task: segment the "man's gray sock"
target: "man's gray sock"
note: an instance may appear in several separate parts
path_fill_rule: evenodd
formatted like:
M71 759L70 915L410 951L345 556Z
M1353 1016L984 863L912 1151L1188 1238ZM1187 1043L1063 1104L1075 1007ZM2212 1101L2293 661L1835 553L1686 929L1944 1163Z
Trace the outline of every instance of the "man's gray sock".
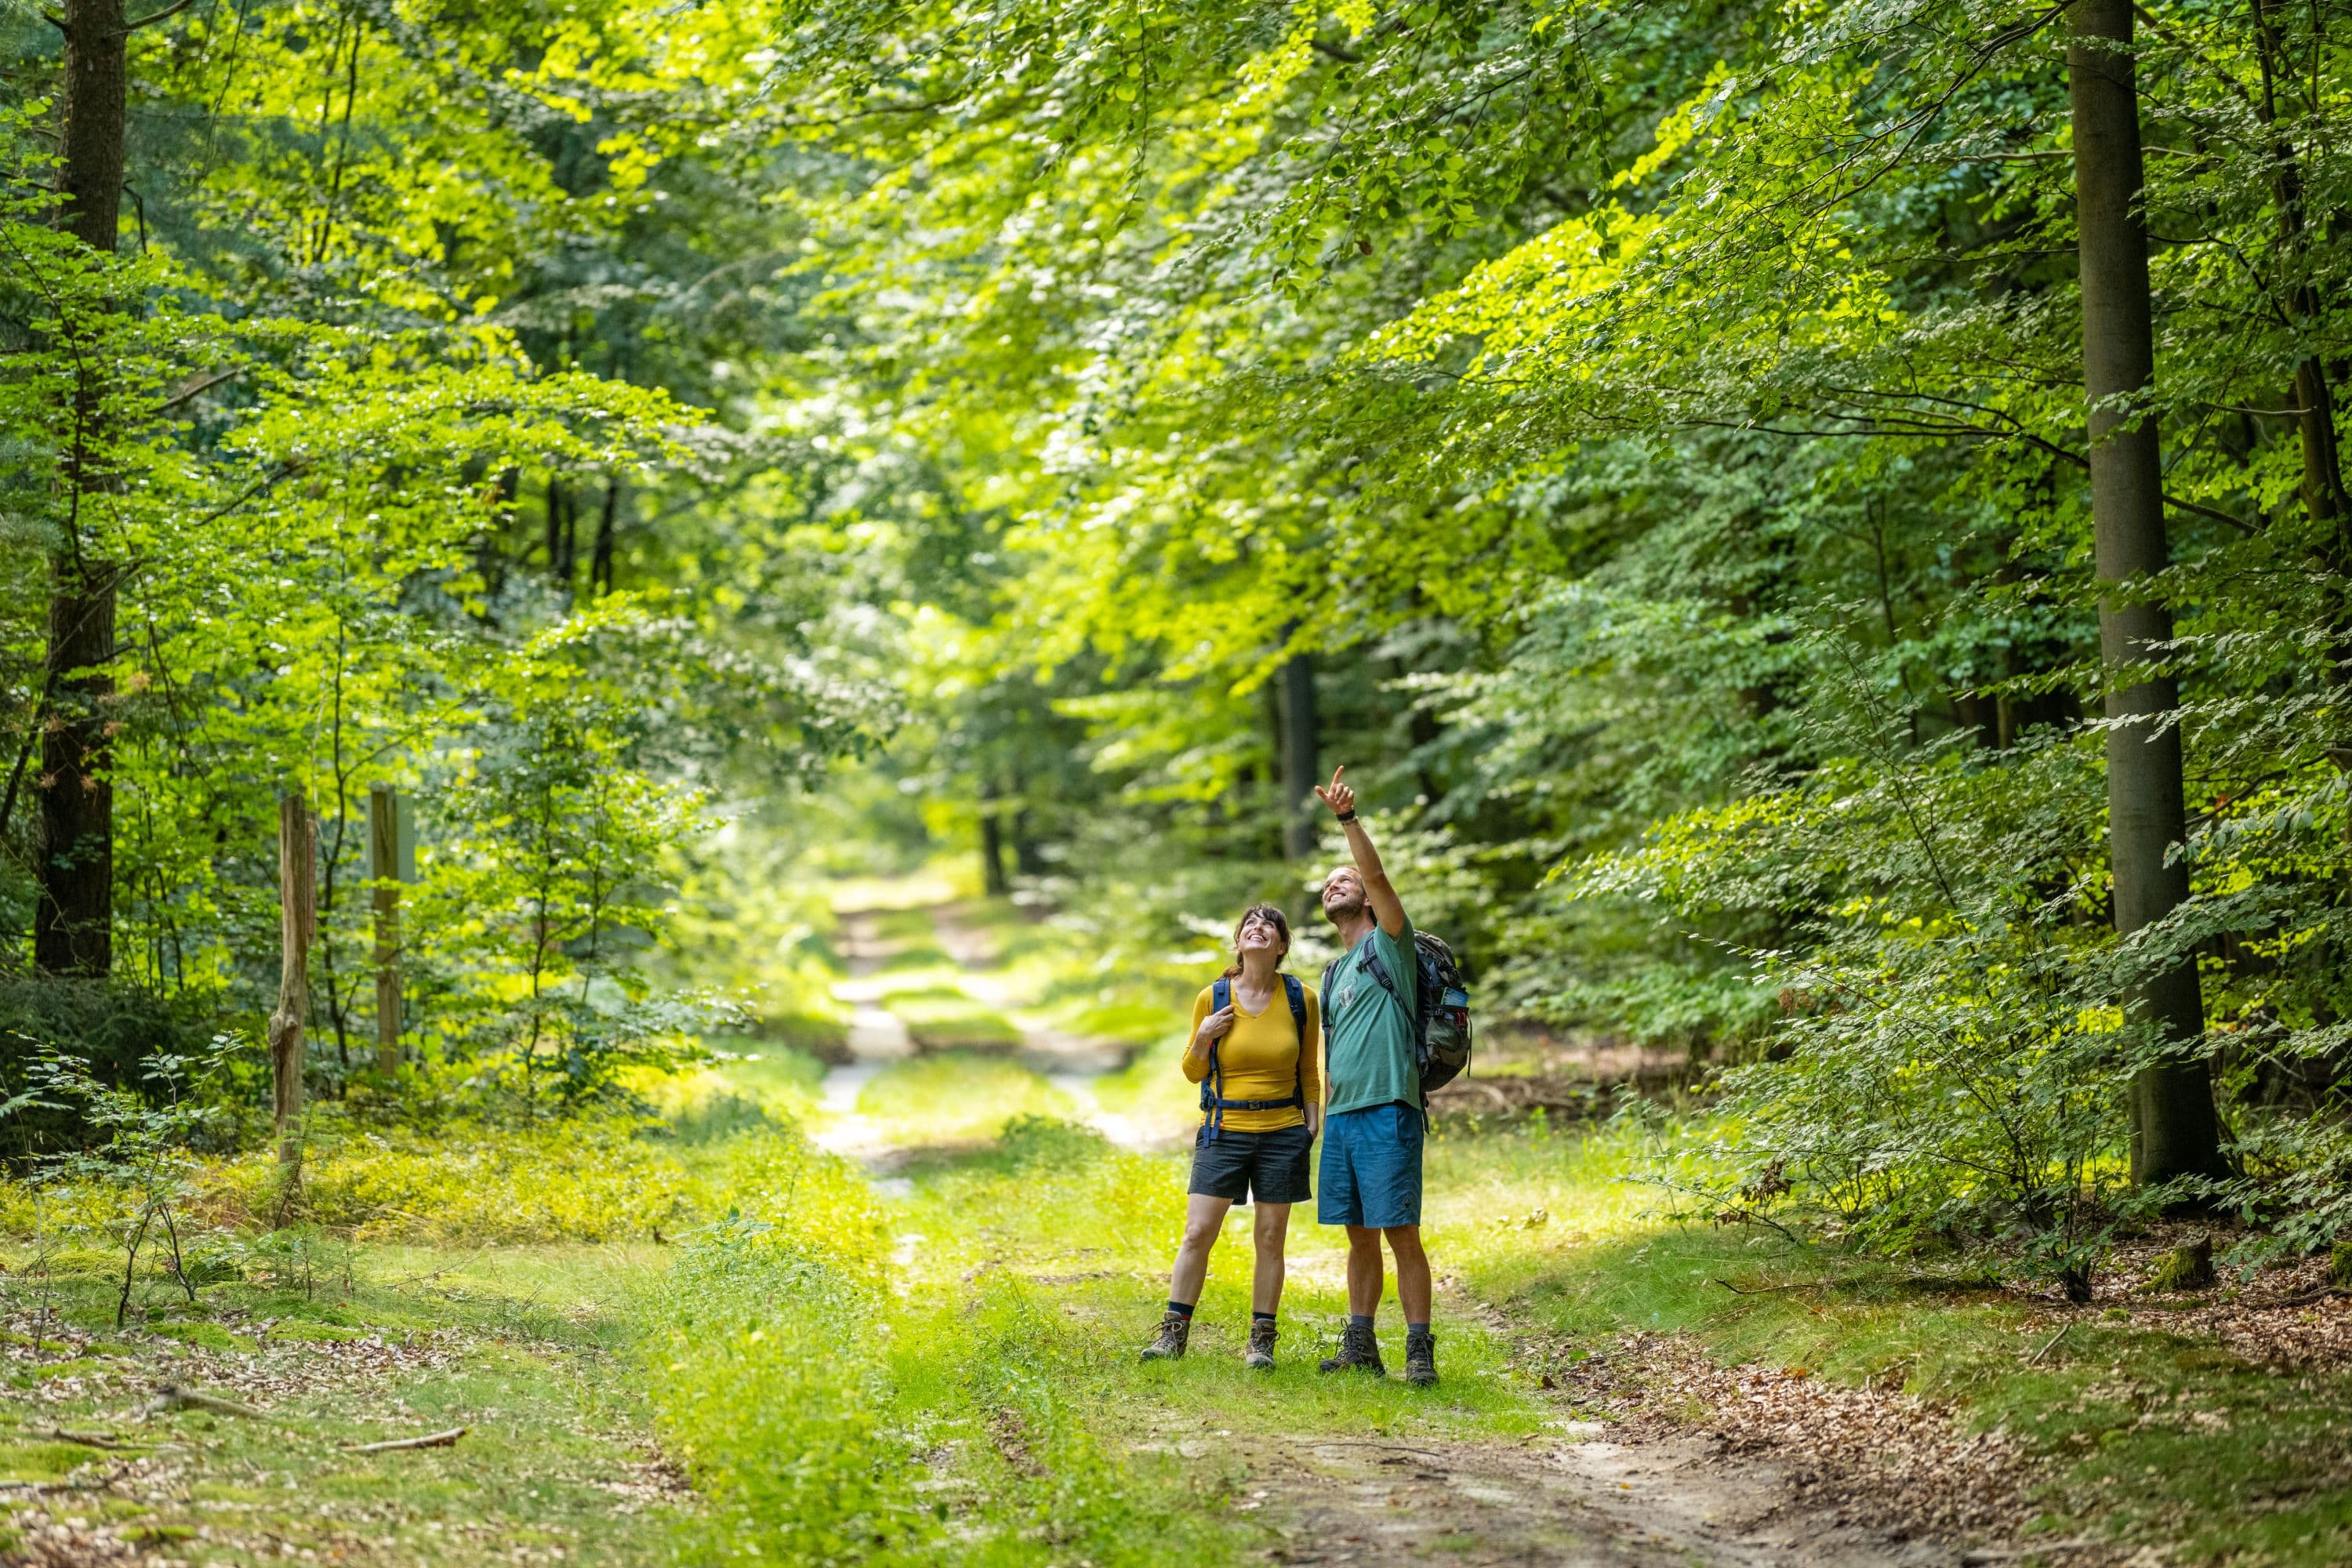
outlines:
M1428 1333L1432 1325L1427 1321L1416 1323L1408 1321L1407 1326L1409 1333Z
M1351 1314L1349 1321L1351 1327L1371 1328L1374 1323L1374 1317L1370 1315Z

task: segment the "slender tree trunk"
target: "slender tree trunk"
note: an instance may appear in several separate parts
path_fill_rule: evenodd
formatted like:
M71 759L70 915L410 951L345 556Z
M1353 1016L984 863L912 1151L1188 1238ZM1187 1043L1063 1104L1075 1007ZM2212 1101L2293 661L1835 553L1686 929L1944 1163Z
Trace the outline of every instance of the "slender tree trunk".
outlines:
M268 1040L273 1073L273 1108L282 1164L299 1164L300 1150L299 1124L302 1110L305 1024L308 1004L308 953L315 933L315 826L303 793L289 792L280 800L281 983L277 1007L268 1022Z
M2303 468L2302 495L2308 518L2319 527L2318 551L2335 581L2335 636L2328 676L2338 690L2352 687L2352 603L2346 602L2352 579L2352 497L2346 492L2331 387L2323 363L2308 356L2295 365L2289 401L2294 406ZM2280 253L2290 274L2285 297L2292 322L2315 337L2320 330L2325 303L2308 278L2304 187L2293 143L2278 128L2277 77L2284 68L2283 49L2267 0L2253 0L2252 7L2260 74L2257 116L2270 134L2273 202L2278 213ZM2331 752L2341 765L2352 766L2352 751L2340 746Z
M984 891L990 897L1004 897L1010 893L1004 861L1003 831L999 814L1000 790L991 782L982 785L980 816L981 850Z
M1292 656L1282 667L1282 779L1285 855L1293 861L1304 861L1313 855L1317 839L1316 822L1307 810L1318 778L1318 719L1313 656L1302 652Z
M2189 896L2188 866L2175 854L2185 835L2185 804L2176 682L2157 665L2172 631L2169 613L2146 584L2168 562L2157 426L2152 415L2116 405L2143 399L2154 382L2152 314L2142 202L2143 167L2131 41L2133 0L2074 0L2069 51L2086 391L2089 401L2095 572L2101 586L2102 653L2108 670L2106 755L2115 925L2126 936L2168 914ZM2208 1060L2201 1055L2142 1070L2132 1086L2132 1174L2140 1183L2223 1173ZM2200 986L2192 959L2149 976L2126 1000L2127 1016L2168 1043L2187 1046L2203 1037Z
M47 662L52 712L43 737L37 794L40 816L40 887L35 919L35 963L42 972L103 976L110 971L113 812L105 703L113 690L103 667L113 656L117 570L86 549L89 499L111 484L102 457L103 356L84 353L67 445L64 478L68 507L64 542L51 553ZM63 131L59 173L63 223L85 246L105 254L115 252L125 165L127 36L121 0L66 0L59 20L64 39Z
M1014 865L1020 875L1034 877L1044 875L1048 866L1034 830L1034 819L1027 805L1026 779L1016 770L1011 781L1016 805L1004 826L1013 850Z
M392 788L379 785L370 790L369 818L374 950L374 1010L377 1067L387 1077L397 1072L401 1060L402 990L400 966L397 801Z
M621 494L621 481L617 478L608 480L593 547L591 574L592 590L597 597L612 592L618 511Z
M70 548L53 555L48 626L48 656L56 696L42 740L41 773L36 785L40 815L41 885L35 914L35 960L41 972L102 977L110 973L113 809L104 705L113 688L102 667L114 656L115 573L110 565L80 561Z
M576 530L575 510L569 490L559 479L551 476L545 492L545 540L551 574L567 592L572 586L574 574Z

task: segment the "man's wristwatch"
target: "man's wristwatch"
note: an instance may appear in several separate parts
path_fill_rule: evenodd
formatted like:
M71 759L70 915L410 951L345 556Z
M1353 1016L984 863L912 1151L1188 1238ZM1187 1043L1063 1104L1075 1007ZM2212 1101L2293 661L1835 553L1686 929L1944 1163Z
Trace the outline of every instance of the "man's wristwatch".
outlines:
M1352 808L1345 812L1334 814L1336 821L1341 824L1348 824L1357 820L1357 814Z

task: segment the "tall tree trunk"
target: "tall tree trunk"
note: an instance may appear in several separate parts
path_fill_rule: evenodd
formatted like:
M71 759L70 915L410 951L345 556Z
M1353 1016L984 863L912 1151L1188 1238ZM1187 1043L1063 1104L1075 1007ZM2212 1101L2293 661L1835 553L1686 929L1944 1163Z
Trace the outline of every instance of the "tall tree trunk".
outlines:
M1042 847L1035 835L1033 816L1029 808L1025 777L1016 769L1011 780L1015 806L1004 826L1013 848L1015 868L1021 875L1034 877L1044 875L1048 868Z
M68 507L64 542L51 553L47 665L52 710L43 740L37 794L40 816L40 888L35 918L35 963L43 972L103 976L110 971L113 813L105 704L113 688L102 667L113 657L117 570L88 548L85 499L110 487L100 426L105 390L92 379L78 384L63 474ZM64 36L63 131L59 174L63 223L85 246L106 254L115 252L125 161L128 39L121 0L67 0L58 21ZM83 355L87 377L105 374L101 355Z
M1004 860L1004 832L1000 817L1001 793L992 780L982 785L980 816L981 851L984 891L990 897L1005 897L1010 891Z
M552 475L548 481L545 499L545 540L551 574L567 592L571 588L574 575L576 530L574 508L568 489Z
M1309 653L1296 653L1282 666L1282 779L1285 853L1287 858L1301 862L1313 855L1317 840L1317 825L1308 809L1318 777L1318 719L1314 660Z
M2328 676L2338 690L2352 687L2352 603L2347 603L2347 588L2352 588L2352 498L2346 489L2331 388L2325 366L2314 356L2297 363L2289 396L2295 411L2303 469L2302 494L2307 516L2319 527L2317 548L2335 582L2335 636ZM2282 45L2267 0L2254 0L2252 6L2261 83L2255 106L2258 118L2270 134L2273 202L2278 213L2280 252L2292 275L2285 295L2291 323L2314 337L2320 330L2325 303L2308 278L2304 187L2293 142L2278 128L2277 78L2284 68ZM2352 751L2339 745L2332 753L2341 765L2352 766Z
M2189 870L2174 852L2185 836L2185 808L2176 684L2156 663L2172 631L2168 608L2149 597L2146 581L2164 570L2168 557L2154 416L2116 405L2143 399L2153 383L2152 314L2142 202L2143 165L2131 42L2133 0L2074 0L2068 51L2095 531L2103 656L2108 670L2106 759L2115 928L2126 936L2168 914L2189 896ZM2200 1055L2141 1070L2132 1086L2132 1175L2143 1184L2223 1173L2208 1060ZM2202 1037L2201 994L2193 959L2151 975L2126 999L2126 1016L2167 1043L2186 1046ZM2141 677L2122 687L2127 670Z
M593 593L600 597L612 592L618 513L621 492L621 481L615 477L607 483L593 547L591 576Z
M308 1005L308 953L315 933L315 827L304 794L294 790L280 800L281 984L277 1007L268 1021L268 1041L273 1073L273 1110L282 1164L299 1164L300 1151L299 1125L302 1110L305 1025Z
M110 254L115 252L126 163L127 28L121 0L64 0L59 23L63 37L64 89L60 181L66 226L89 247Z
M369 822L374 950L374 1014L378 1070L389 1077L396 1074L401 1063L402 984L400 968L398 804L393 789L379 784L370 790Z

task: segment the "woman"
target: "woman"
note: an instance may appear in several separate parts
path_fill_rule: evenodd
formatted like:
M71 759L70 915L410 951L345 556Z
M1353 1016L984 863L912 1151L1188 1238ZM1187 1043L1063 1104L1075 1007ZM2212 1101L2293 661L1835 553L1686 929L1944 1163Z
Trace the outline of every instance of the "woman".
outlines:
M1310 1199L1309 1158L1322 1114L1318 997L1295 978L1278 971L1291 943L1287 919L1274 906L1257 905L1244 912L1234 932L1235 962L1196 998L1183 1071L1202 1088L1202 1123L1196 1137L1185 1230L1174 1264L1170 1299L1156 1339L1142 1353L1144 1359L1177 1359L1185 1353L1192 1315L1226 1212L1236 1201L1255 1203L1254 1307L1245 1365L1271 1370L1290 1205Z

